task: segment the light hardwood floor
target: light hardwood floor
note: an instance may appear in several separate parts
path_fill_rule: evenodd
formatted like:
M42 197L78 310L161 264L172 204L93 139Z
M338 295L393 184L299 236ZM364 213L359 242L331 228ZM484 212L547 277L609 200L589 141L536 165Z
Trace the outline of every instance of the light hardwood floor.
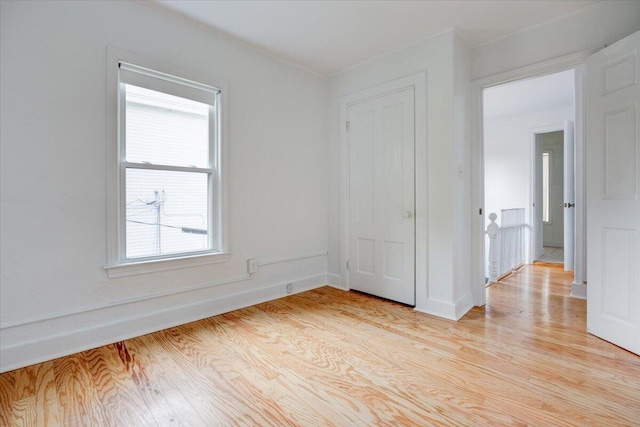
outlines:
M540 426L587 425L607 426L640 425L640 358L585 333L585 301L568 298L571 277L556 267L526 266L517 273L488 288L486 309L475 308L458 323L421 314L407 307L352 292L323 288L21 369L0 375L0 421L2 425L162 426L169 425L192 426L243 425L358 426L439 425L464 426L536 425Z

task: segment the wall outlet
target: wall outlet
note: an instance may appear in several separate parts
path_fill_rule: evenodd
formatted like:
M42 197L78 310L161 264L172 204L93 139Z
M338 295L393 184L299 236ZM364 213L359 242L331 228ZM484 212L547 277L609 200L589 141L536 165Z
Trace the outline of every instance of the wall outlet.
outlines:
M293 292L293 288L291 283L287 283L289 284L286 284L286 292L287 294L291 294Z
M258 269L258 262L256 258L251 258L247 260L247 272L250 274L256 273Z

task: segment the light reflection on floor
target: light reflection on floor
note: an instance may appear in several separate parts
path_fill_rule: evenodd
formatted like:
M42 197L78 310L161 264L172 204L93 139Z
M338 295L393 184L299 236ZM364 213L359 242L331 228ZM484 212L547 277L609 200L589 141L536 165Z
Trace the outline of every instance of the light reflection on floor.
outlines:
M564 249L561 247L544 247L544 252L542 256L538 258L538 261L553 263L564 263Z

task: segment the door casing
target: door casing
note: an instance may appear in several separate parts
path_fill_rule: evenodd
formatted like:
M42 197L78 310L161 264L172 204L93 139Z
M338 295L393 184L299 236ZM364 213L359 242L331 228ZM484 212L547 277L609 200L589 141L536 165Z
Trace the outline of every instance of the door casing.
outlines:
M483 89L490 87L531 77L537 77L576 68L586 63L587 58L597 51L594 48L506 72L471 81L471 141L472 223L472 289L475 306L485 306L485 220L484 197L484 175L483 108ZM581 194L584 186L584 164L576 164L576 197ZM583 242L584 229L576 230L576 241ZM576 134L576 150L583 150L583 140L579 140ZM580 118L577 112L582 110L576 103L576 126L580 125ZM576 202L584 203L584 199L579 202L576 198Z

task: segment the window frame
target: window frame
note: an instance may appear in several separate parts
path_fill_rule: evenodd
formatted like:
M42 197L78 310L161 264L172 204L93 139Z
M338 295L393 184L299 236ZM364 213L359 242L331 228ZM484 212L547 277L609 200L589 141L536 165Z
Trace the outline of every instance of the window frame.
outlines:
M542 183L541 187L542 199L542 221L543 225L553 225L553 219L551 201L552 172L553 166L553 149L545 149L542 151L541 164L541 170L542 178L541 176ZM546 222L544 218L545 214L545 205L544 178L544 159L545 155L548 156L547 187L547 195L546 206L548 210L548 217Z
M191 72L177 67L120 50L107 47L107 144L108 150L107 181L107 208L108 250L106 270L109 278L119 277L228 261L230 254L228 247L228 213L226 183L226 139L226 109L228 90L225 82ZM208 167L200 168L127 162L125 157L124 122L126 111L120 104L125 102L125 83L120 80L121 62L125 67L151 71L151 79L163 75L178 82L194 83L197 89L198 84L219 90L215 97L215 113L210 109L210 130L214 131L210 141ZM126 258L126 169L148 169L208 173L208 222L211 232L209 238L210 249L205 250L137 258ZM170 91L162 91L166 93L175 94Z

